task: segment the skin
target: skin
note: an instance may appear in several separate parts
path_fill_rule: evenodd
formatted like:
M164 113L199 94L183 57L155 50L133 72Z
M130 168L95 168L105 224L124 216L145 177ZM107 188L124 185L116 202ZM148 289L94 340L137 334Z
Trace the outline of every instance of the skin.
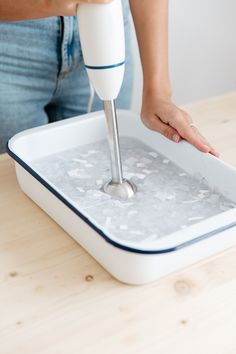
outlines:
M44 18L52 16L75 16L77 7L81 3L88 3L103 4L108 3L112 0L85 0L81 1L75 0L16 0L18 1L10 0L0 0L0 21L10 21L27 20L40 18Z
M203 152L210 153L219 158L219 155L202 135L195 126L189 126L193 122L191 116L186 112L176 106L171 100L171 87L169 78L168 59L168 0L130 0L130 5L137 35L142 64L144 81L141 117L144 124L150 129L159 132L167 138L177 143L184 139ZM16 1L10 0L0 0L0 21L10 21L25 20L55 16L72 16L76 15L77 6L81 3L90 3L101 4L108 3L113 0L86 0L82 1L74 0L20 0Z

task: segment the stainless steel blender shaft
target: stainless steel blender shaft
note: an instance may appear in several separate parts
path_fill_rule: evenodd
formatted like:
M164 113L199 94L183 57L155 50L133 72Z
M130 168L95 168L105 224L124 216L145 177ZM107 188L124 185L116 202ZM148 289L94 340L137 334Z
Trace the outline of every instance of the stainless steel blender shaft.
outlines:
M110 152L111 164L112 179L113 183L122 183L123 179L122 163L121 162L120 148L118 128L117 117L116 112L115 103L112 99L112 101L104 101L104 110L106 118L107 127L108 135L108 140Z
M108 137L108 141L110 152L111 166L112 180L106 183L102 188L104 192L109 194L120 199L124 199L125 200L132 197L135 193L137 189L135 185L131 182L123 178L122 166L121 159L118 127L116 111L114 99L110 101L104 101L104 110L106 118Z

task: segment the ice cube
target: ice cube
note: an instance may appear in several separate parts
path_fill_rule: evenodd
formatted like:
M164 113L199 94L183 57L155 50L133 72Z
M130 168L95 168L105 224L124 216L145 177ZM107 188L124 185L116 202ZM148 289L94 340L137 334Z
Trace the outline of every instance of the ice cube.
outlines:
M136 210L130 210L128 213L128 215L132 216L133 215L137 215L138 213L138 211Z
M100 152L97 150L90 150L89 149L88 154L96 154Z
M80 177L84 175L84 170L77 168L75 169L74 169L67 171L67 174L71 177L78 178L82 178L84 177Z
M171 161L167 159L163 159L162 163L163 161L163 164L167 164Z
M76 187L76 188L79 192L84 193L86 191L84 189L80 187Z
M169 200L174 200L176 196L175 194L170 194L172 195L168 195L166 199Z
M188 220L191 221L195 221L203 219L203 217L201 216L197 216L193 217L189 217Z
M210 201L215 203L219 201L219 195L218 195L214 193L215 194L212 194L209 198Z
M152 162L152 160L144 157L140 159L141 162L145 164L148 164Z
M124 231L122 230L128 230L128 226L126 225L120 225L119 229L120 227L120 230Z
M97 181L96 179L96 184L97 186L101 186L103 184L103 180L99 179Z
M129 165L127 166L132 166L139 160L135 159L137 158L131 157L125 160L125 164Z
M146 166L145 165L145 164L139 162L139 163L136 164L136 166L141 168Z
M125 172L125 176L127 179L131 179L132 177L136 176L136 174L132 172Z
M110 226L112 222L112 218L110 217L106 217L105 224L106 227Z
M141 235L139 236L143 235L143 232L138 230L130 230L130 233L136 235Z
M152 172L153 171L146 169L144 169L141 171L147 174L151 174Z
M77 157L76 161L82 164L87 164L88 161L83 159L78 159Z
M140 179L143 179L147 176L145 174L137 173L136 172L135 176Z
M155 152L149 152L148 154L154 158L158 157L158 154Z

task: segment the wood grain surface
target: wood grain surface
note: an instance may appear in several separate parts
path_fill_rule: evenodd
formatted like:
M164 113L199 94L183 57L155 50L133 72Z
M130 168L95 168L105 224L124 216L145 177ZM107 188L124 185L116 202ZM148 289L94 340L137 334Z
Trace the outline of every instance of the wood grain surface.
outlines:
M114 279L89 255L37 206L21 192L16 180L13 161L6 155L0 155L0 354L161 354L236 354L236 247L157 282L143 286L129 286L121 283ZM236 92L230 94L184 107L192 114L195 122L212 143L222 154L222 158L236 167Z

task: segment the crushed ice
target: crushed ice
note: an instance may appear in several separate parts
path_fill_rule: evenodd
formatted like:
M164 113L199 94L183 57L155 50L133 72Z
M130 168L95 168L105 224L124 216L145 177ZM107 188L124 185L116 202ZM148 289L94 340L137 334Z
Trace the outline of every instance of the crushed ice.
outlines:
M134 198L125 202L113 199L108 195L104 194L100 189L104 183L110 179L110 162L107 144L105 140L82 146L56 154L35 162L34 167L58 189L71 200L78 209L98 225L105 232L112 234L123 240L142 242L152 241L189 226L234 207L235 205L217 192L210 189L204 180L200 180L188 174L166 158L138 140L131 138L121 138L121 150L122 154L124 177L132 180L138 186L138 191Z

